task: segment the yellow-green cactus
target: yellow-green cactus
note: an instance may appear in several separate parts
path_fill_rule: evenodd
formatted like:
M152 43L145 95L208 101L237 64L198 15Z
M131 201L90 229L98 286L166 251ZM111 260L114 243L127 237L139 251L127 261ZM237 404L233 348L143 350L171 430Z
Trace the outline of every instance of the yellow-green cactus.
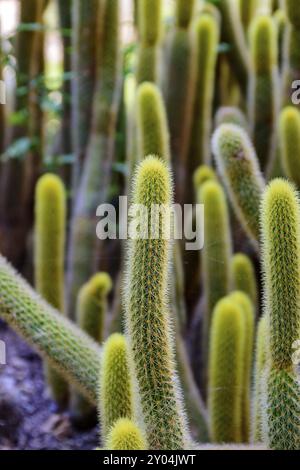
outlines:
M64 308L64 259L66 224L66 196L64 186L60 178L53 174L46 174L40 178L37 184L35 198L35 250L34 254L35 276L35 285L37 290L44 298L48 302L55 308L63 312ZM45 371L52 396L59 406L63 407L67 404L68 398L68 385L56 371L46 364Z
M243 375L244 356L245 346L245 337L246 333L245 328L244 313L242 308L230 298L225 298L220 301L215 308L212 321L210 340L209 375L208 406L210 419L210 431L212 441L218 443L240 443L242 440L242 413Z
M233 256L231 264L232 278L234 291L235 290L241 291L248 295L252 302L255 308L257 308L258 298L258 293L257 282L256 278L255 269L251 259L246 255L242 253L238 253Z
M118 419L123 418L133 419L134 413L133 391L132 380L129 368L129 356L127 343L125 338L122 334L115 333L109 337L105 343L102 358L102 365L100 379L100 386L99 407L102 438L104 442L108 439L109 432Z
M129 419L121 418L115 423L109 433L106 444L106 450L120 450L124 451L137 450L146 450L147 448L146 441L144 437L142 432L134 422Z
M281 113L280 117L279 128L280 147L281 149L282 166L286 175L300 188L300 111L296 108L291 106L285 108Z

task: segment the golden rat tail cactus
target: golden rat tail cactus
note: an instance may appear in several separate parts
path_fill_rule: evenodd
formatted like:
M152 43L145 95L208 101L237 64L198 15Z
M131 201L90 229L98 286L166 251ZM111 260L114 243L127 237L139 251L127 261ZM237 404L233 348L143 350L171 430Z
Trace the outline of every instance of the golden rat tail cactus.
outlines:
M144 437L141 431L135 423L129 419L123 418L117 421L112 428L109 433L106 444L106 450L120 450L124 451L137 450L146 450L146 442Z
M252 302L255 307L257 307L258 299L258 295L257 282L256 278L255 269L251 259L246 255L242 253L238 253L233 256L231 263L231 267L233 286L234 290L243 292L248 295Z
M298 188L300 188L300 111L296 108L291 106L285 108L281 113L279 127L279 133L281 151L282 165L285 173L291 180L295 182Z
M66 223L66 198L65 189L60 178L53 174L46 174L39 179L36 189L35 210L35 254L34 258L35 270L35 283L37 291L55 308L62 312L64 309L64 259ZM66 406L68 399L68 385L56 371L46 364L45 370L49 386L54 399L60 407Z
M147 212L148 219L140 221L148 233L147 237L134 237L129 244L129 254L128 271L126 287L126 324L129 341L145 424L147 440L151 449L183 449L187 446L186 437L185 416L182 405L174 363L173 342L167 302L168 267L171 253L170 246L170 235L167 231L170 227L170 206L172 202L171 180L168 169L164 162L155 157L149 157L139 165L135 180L133 202L143 206ZM153 207L158 207L161 211L157 218L153 212Z
M267 438L269 445L272 449L290 450L300 450L300 385L296 367L292 361L293 345L300 337L300 222L300 206L297 192L291 184L281 179L275 179L270 183L263 197L261 213L262 248L263 256L263 266L265 281L264 289L265 293L265 308L268 328L268 346L270 353L267 376Z

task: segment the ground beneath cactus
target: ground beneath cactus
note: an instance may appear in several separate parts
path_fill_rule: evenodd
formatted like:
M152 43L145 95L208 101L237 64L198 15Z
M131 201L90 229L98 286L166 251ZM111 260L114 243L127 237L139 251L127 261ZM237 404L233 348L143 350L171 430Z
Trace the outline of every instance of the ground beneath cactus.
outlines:
M72 424L68 413L59 413L50 397L44 382L43 367L40 357L12 331L4 323L0 322L0 340L5 341L6 351L6 365L0 367L0 450L93 450L98 445L97 426L88 431L80 431L75 429Z

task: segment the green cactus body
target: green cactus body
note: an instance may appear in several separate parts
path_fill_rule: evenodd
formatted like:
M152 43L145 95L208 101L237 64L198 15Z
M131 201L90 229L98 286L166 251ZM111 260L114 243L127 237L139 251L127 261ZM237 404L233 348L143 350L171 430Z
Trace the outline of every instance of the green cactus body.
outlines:
M122 418L117 421L112 428L109 434L106 445L106 450L121 450L125 451L136 450L146 450L147 447L146 442L141 430L137 426L134 422L129 419Z
M134 410L132 382L129 367L128 346L125 338L122 334L115 333L108 338L104 345L102 359L102 363L100 379L100 393L99 406L101 426L101 431L103 442L107 439L112 426L115 424L118 419L123 418L133 419Z
M76 315L77 325L98 343L103 342L104 334L105 316L107 308L107 296L112 287L112 282L110 276L105 273L98 273L91 278L81 289L78 296ZM74 391L72 398L71 409L72 407L72 418L76 425L84 428L94 424L96 415L94 406L80 394Z
M256 244L259 238L259 218L261 197L265 187L265 183L260 171L255 151L249 137L245 131L238 126L230 124L224 124L217 129L214 135L213 142L213 150L218 168L220 174L227 188L229 196L237 216L249 237Z
M283 9L279 9L277 10L276 10L273 16L274 21L277 29L278 47L278 62L280 70L282 70L283 63L284 59L284 42L285 34L287 26L287 17L285 12Z
M140 0L139 9L139 18L138 25L140 40L138 52L136 76L137 78L137 83L140 84L144 82L157 82L158 78L158 67L159 45L162 27L162 4L161 0Z
M244 358L243 361L243 379L242 384L243 388L242 395L242 442L247 443L249 442L251 429L250 425L251 421L251 412L250 399L251 385L252 367L253 363L252 359L253 357L254 335L255 317L253 304L246 293L239 291L235 291L230 297L232 301L241 307L243 311L245 326Z
M296 366L292 363L293 343L299 339L300 329L300 253L299 249L300 239L300 207L297 193L293 186L285 180L278 179L272 181L265 192L262 203L261 218L263 265L265 280L265 308L268 326L268 347L270 351L270 360L268 365L267 380L267 437L270 448L285 450L300 450L300 389L299 378L296 371Z
M239 0L242 25L243 25L246 36L247 36L249 26L252 20L256 13L257 5L257 0Z
M220 184L215 181L209 181L200 186L199 203L204 205L205 222L204 231L204 237L205 241L201 261L203 289L205 300L205 310L202 327L202 335L204 371L204 386L206 389L207 383L207 370L208 346L212 314L215 306L220 299L228 294L231 286L230 277L230 262L232 251L231 237L227 204L224 192Z
M191 171L192 175L197 165L210 162L211 158L210 139L211 135L212 111L214 92L214 85L218 44L219 42L219 23L211 14L203 14L196 22L193 33L195 36L197 59L197 67L196 90L193 117L193 123L190 152L189 153L189 161L192 166Z
M234 290L241 291L248 295L252 302L255 308L257 308L258 300L258 295L256 275L254 266L250 258L246 255L242 253L238 253L233 256L231 264L232 278Z
M173 346L167 302L168 265L171 252L168 232L170 213L168 209L172 203L170 175L165 163L154 157L148 157L139 167L136 175L134 191L134 203L145 206L150 216L147 224L149 234L158 233L158 238L149 235L147 239L135 239L130 241L128 271L126 290L126 321L129 340L145 423L147 439L151 449L184 449L186 445L185 417L183 412L174 364ZM162 209L160 217L151 216L151 208L158 205Z
M196 80L196 63L195 59L196 45L190 26L194 4L194 0L178 0L176 4L176 23L174 28L167 39L167 66L164 93L169 124L172 159L174 163L175 177L175 193L176 201L183 204L184 198L184 190L186 178L186 174L187 160L190 143Z
M220 301L215 308L212 321L210 340L209 377L209 384L208 405L210 420L210 429L212 441L218 443L240 443L242 440L242 421L241 417L242 405L243 381L243 369L245 338L245 323L242 308L228 297Z
M238 2L234 0L223 0L217 3L217 5L220 10L222 17L222 40L230 45L230 49L228 53L228 57L236 77L243 92L245 93L247 89L248 78L250 70L250 58L245 35L244 33L240 15Z
M264 412L263 408L265 400L265 385L264 381L266 373L267 353L267 327L268 327L266 314L259 321L257 328L256 339L255 364L254 385L254 391L252 413L252 434L251 439L255 444L263 441L263 425L264 417L263 419Z
M170 160L169 136L167 119L163 101L161 94L157 86L151 83L144 83L138 87L137 106L137 114L138 152L140 161L149 155L155 155L168 161Z
M248 132L249 130L249 126L245 115L239 108L231 106L223 106L218 109L215 118L215 128L217 128L223 124L233 124L239 126Z
M97 403L97 394L99 377L101 348L74 324L65 318L56 310L39 297L37 293L16 272L4 258L0 256L0 316L26 340L36 348L66 380L73 384L93 403Z
M36 189L35 208L35 253L34 257L35 271L35 283L37 291L55 308L61 311L64 311L64 259L66 223L66 196L64 186L60 178L53 174L46 174L39 179ZM45 372L52 396L59 406L63 407L67 404L68 398L68 386L61 376L46 363Z
M207 165L202 165L197 168L197 169L194 174L194 187L196 191L197 192L203 184L209 181L217 181L217 177L215 172L213 168Z
M296 0L285 0L285 9L287 16L287 26L284 39L283 69L283 80L284 88L283 92L284 100L283 105L289 106L292 101L292 95L294 92L292 85L294 81L300 80L300 71L299 67L300 59L300 32L299 9L299 5Z
M293 107L286 107L281 113L279 125L281 155L282 161L282 166L286 175L300 188L300 113L298 109Z
M278 59L278 50L277 29L271 16L259 16L251 23L250 34L250 47L252 62L252 70L249 82L249 94L248 98L249 116L251 131L253 137L253 141L261 167L265 171L269 171L275 157L276 141L275 131L279 106L278 92L279 86Z
M96 220L95 216L98 205L106 200L110 175L115 142L116 119L120 93L121 89L120 85L119 16L119 0L109 0L105 5L102 36L103 50L99 60L98 82L95 94L91 133L84 168L77 193L71 227L70 246L68 256L68 277L67 281L68 293L68 313L71 318L75 317L77 295L79 290L97 268L95 259L97 243L96 230Z

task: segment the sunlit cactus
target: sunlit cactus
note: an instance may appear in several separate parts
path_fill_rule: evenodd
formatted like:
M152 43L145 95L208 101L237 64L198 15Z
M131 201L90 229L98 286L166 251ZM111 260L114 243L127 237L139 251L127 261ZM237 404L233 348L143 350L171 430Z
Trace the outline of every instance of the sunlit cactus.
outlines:
M258 300L258 289L256 277L255 268L251 259L246 255L242 253L238 253L233 256L231 264L232 278L233 286L234 290L241 291L248 295L256 309Z
M118 450L126 451L141 450L147 450L146 442L142 432L134 422L129 419L122 418L117 421L112 428L109 433L106 443L106 449L115 451Z
M296 108L291 106L286 108L281 112L279 126L279 134L282 162L282 166L287 176L296 183L297 187L300 188L300 111Z

